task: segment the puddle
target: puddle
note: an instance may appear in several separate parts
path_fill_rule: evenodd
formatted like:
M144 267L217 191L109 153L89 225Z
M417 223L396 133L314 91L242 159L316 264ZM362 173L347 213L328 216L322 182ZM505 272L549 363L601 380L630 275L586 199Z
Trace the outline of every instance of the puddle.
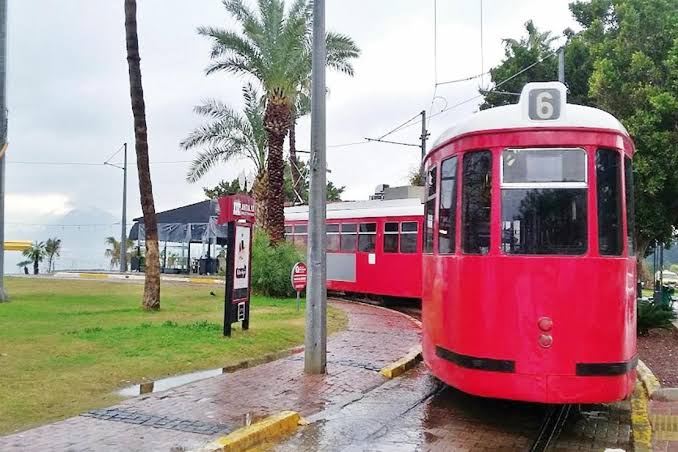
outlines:
M154 381L130 386L117 391L116 394L126 397L132 397L153 392L159 392L189 383L223 374L223 368L218 368L190 373L166 378Z

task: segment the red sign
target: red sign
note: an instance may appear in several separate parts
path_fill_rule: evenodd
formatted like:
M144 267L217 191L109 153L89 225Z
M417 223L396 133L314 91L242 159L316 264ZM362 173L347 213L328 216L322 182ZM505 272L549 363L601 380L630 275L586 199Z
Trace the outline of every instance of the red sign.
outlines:
M218 223L222 224L243 219L251 223L254 223L255 213L255 202L253 198L244 194L239 194L218 198L219 210Z
M291 274L291 282L294 289L299 292L305 289L307 284L307 266L303 262L299 262L294 265Z

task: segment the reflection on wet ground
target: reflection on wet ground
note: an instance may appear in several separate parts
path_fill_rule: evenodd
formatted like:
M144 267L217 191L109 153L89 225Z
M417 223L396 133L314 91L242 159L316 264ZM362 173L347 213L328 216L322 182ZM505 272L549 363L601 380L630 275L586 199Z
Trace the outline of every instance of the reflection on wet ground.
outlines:
M424 366L420 365L401 378L390 381L368 393L353 403L322 412L308 419L313 422L288 440L271 448L282 451L340 451L416 451L420 450L469 451L527 450L535 437L546 412L546 405L473 397L441 383L429 374ZM628 450L630 431L628 425L630 421L628 403L585 407L583 414L576 410L567 423L554 450L603 450L607 448L623 448Z
M143 394L153 392L159 392L186 384L212 377L222 374L223 369L219 368L179 375L145 383L130 386L117 391L118 395L126 397L134 397Z

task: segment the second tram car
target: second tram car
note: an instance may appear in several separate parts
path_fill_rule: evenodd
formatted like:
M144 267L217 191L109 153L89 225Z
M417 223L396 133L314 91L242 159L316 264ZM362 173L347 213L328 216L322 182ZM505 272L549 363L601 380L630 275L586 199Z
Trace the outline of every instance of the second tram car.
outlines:
M423 208L420 198L390 200L377 200L333 203L327 205L326 227L327 247L327 287L330 291L388 297L421 298L421 234L423 219ZM308 206L285 208L286 239L303 247L307 244Z
M437 377L462 391L482 396L551 403L599 403L623 399L631 392L635 382L636 352L636 266L633 236L632 142L626 130L614 116L600 110L566 103L566 87L558 82L526 84L518 104L481 111L442 135L427 156L424 163L428 175L423 230L422 283L423 351L425 361Z

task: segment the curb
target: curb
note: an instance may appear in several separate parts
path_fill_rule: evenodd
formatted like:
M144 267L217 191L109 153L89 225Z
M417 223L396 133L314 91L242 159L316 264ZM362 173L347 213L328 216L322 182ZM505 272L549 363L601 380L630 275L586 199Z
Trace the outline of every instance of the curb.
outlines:
M647 393L642 383L637 381L631 399L631 417L632 439L633 447L636 452L650 452L653 450L652 445L652 427L649 419L648 406L648 398Z
M392 379L401 375L413 367L422 360L422 350L421 346L416 346L409 351L406 355L395 362L382 368L379 372L381 375L389 379Z
M241 361L235 364L223 367L221 372L224 374L234 372L242 369L254 367L284 358L304 351L304 346L298 346L280 351L266 354L260 357Z
M121 274L107 273L85 272L56 272L52 277L66 279L102 280L116 280L139 281L143 281L144 277L143 274ZM169 282L197 284L203 284L207 285L212 284L223 284L223 280L206 277L207 278L187 277L168 277L164 275L161 275L161 281L165 282Z
M294 432L300 424L304 422L300 415L296 412L292 411L282 411L284 412L269 416L262 420L249 426L238 429L225 436L218 438L202 448L199 452L221 452L242 451L260 444Z
M639 360L637 366L637 374L646 392L648 398L651 399L653 395L656 391L660 389L661 385L656 377L647 365L641 360Z

